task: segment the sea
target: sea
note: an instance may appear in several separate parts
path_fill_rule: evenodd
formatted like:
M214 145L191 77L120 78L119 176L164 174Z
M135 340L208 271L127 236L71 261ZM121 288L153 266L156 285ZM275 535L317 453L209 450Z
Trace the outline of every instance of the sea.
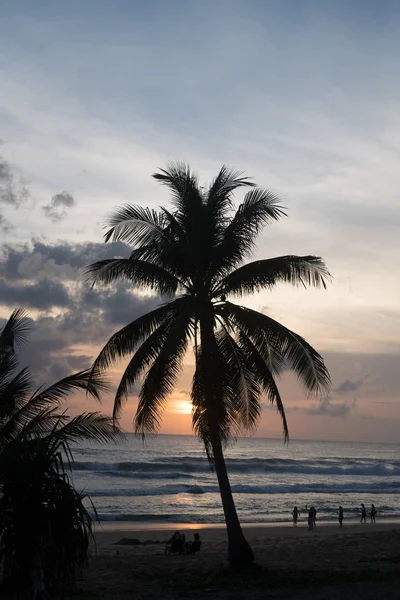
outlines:
M305 505L317 507L318 521L332 521L336 520L339 505L343 506L345 521L358 519L362 502L368 509L373 502L377 509L377 519L400 519L400 445L292 440L287 446L281 440L242 438L226 450L226 461L237 509L242 523L289 523L294 505L300 509L300 520L306 520ZM204 449L198 439L192 436L158 435L147 438L145 446L139 437L128 434L125 440L115 444L79 446L75 448L72 478L77 489L89 496L101 522L128 522L139 525L198 524L220 524L225 522L215 472L210 468Z

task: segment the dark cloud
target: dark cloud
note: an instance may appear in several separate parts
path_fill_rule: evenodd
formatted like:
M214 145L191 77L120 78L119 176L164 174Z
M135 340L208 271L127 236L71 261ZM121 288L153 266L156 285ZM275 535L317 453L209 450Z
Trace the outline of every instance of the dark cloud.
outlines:
M3 245L0 257L0 275L13 280L37 279L42 276L50 276L65 281L82 279L82 274L78 271L94 261L117 257L125 257L129 256L130 251L128 246L121 242L117 242L109 244L87 242L89 243L72 244L64 242L53 244L33 239L31 243L15 245L9 244Z
M63 284L47 279L34 283L26 285L10 285L6 279L0 278L0 303L6 306L14 307L19 306L33 308L41 310L48 310L54 307L66 307L71 305L71 300L67 290Z
M18 175L12 165L1 156L0 157L0 204L7 205L17 208L28 198L28 191L21 176Z
M354 409L356 404L355 400L350 402L346 401L342 402L335 402L330 396L326 396L319 399L313 406L305 408L303 411L310 415L314 415L330 417L335 417L344 418L348 416L350 412Z
M364 377L361 379L353 381L349 379L344 380L344 381L337 386L334 391L339 394L345 394L353 392L360 388L360 387L366 379L368 377Z
M41 381L51 382L73 371L88 367L99 350L115 331L161 303L161 298L140 294L129 284L119 283L114 286L90 288L84 281L82 269L95 260L129 255L129 248L121 243L109 244L70 244L66 243L52 244L34 240L31 245L4 245L0 257L0 305L7 306L10 311L17 306L35 309L40 312L35 318L31 342L23 352L23 363L31 365L33 370L40 373Z
M43 210L46 216L54 222L59 221L66 217L69 209L75 205L75 201L72 195L68 191L63 191L53 196L50 203L42 207Z

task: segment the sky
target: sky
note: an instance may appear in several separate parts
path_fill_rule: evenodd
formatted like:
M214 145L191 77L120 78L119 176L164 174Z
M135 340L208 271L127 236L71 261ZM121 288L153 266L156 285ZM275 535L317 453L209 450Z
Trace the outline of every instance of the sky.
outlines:
M105 245L102 240L106 216L114 207L128 202L153 207L168 204L168 194L150 175L169 160L181 159L191 164L205 185L224 163L238 169L281 197L289 217L263 231L255 258L292 254L323 256L334 279L326 291L280 287L244 300L247 305L267 313L302 335L323 354L332 377L332 393L324 398L307 398L292 375L285 375L279 383L287 411L291 438L399 442L400 418L400 207L400 2L396 0L201 0L117 0L15 1L2 4L0 26L0 318L6 318L16 306L26 307L34 321L34 332L22 359L30 362L39 382L51 381L89 365L111 333L158 304L161 300L124 285L90 290L83 280L82 269L95 260L128 254L123 244ZM190 432L189 394L193 360L188 355L179 384L165 412L162 431L172 433ZM258 436L279 437L282 429L274 408L265 404ZM121 424L131 432L136 389L125 409ZM78 396L72 400L73 410L99 408ZM101 408L108 413L113 401L109 396ZM119 365L110 376L116 382L123 366Z

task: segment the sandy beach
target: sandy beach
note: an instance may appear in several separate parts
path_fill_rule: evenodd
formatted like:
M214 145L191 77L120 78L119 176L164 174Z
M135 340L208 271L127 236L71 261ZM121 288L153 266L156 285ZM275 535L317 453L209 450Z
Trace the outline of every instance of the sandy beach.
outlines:
M158 598L183 598L187 597L238 598L245 596L256 599L268 597L285 598L307 598L312 584L313 598L364 598L400 598L400 523L379 523L375 525L345 524L341 531L337 524L320 524L316 530L309 532L304 522L296 528L288 524L276 526L253 525L244 527L246 535L254 550L257 566L249 572L239 575L226 566L227 539L224 527L160 527L156 529L132 529L121 524L98 527L90 565L79 584L81 591L77 597L103 598L112 596L115 600L135 597ZM185 533L187 540L192 538L195 530L200 533L203 544L200 554L192 556L164 555L164 543L176 528Z

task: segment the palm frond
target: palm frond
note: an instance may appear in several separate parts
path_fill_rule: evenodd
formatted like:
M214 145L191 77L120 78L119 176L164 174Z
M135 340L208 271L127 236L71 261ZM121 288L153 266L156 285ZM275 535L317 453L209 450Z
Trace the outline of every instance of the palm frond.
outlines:
M232 192L238 188L243 187L255 187L255 184L250 181L250 178L242 176L242 173L229 168L225 165L224 165L210 186L207 195L207 206L213 214L216 220L227 217L227 211L232 208L233 204L232 199Z
M56 428L51 435L52 440L58 440L68 444L79 441L85 440L99 442L108 442L114 440L120 433L117 429L111 418L98 412L85 412L72 418L66 423L60 427Z
M12 379L18 366L19 361L18 354L13 351L5 351L0 354L0 391L5 388Z
M147 433L151 433L157 430L159 423L159 415L166 399L173 389L182 366L182 361L187 347L191 329L191 312L189 307L176 315L165 340L152 365L145 376L139 396L139 401L135 418L135 431L143 436Z
M5 351L11 350L14 351L16 347L22 345L26 342L31 330L31 321L28 319L26 311L23 309L19 308L14 310L0 333L0 354Z
M329 392L331 382L329 373L320 354L300 336L266 315L250 309L227 302L217 308L218 313L233 326L241 329L251 340L266 361L269 367L279 372L283 366L294 371L306 390L311 393L322 394ZM277 365L271 364L271 358L277 360ZM274 355L271 356L269 349L273 349Z
M281 282L289 283L293 285L320 287L326 288L326 283L331 277L324 262L320 257L310 256L283 256L275 258L255 261L242 266L230 273L219 282L214 295L218 296L223 293L240 295L254 293L266 288L271 288Z
M100 401L102 394L110 391L110 385L103 373L97 372L93 372L90 368L70 375L53 384L45 389L34 394L28 404L37 406L42 404L46 405L51 404L57 404L67 396L73 392L80 390L84 390L87 394Z
M22 401L24 403L33 385L32 377L27 367L18 373L14 378L7 382L5 386L1 385L0 390L0 419L10 416L20 405Z
M226 227L221 241L215 250L213 264L214 282L218 281L219 277L236 267L253 252L257 235L264 226L286 215L278 197L270 191L255 188L246 194L243 202L239 207L234 217Z
M261 408L260 401L261 391L258 379L257 373L246 355L238 344L232 335L228 332L227 328L222 325L222 329L216 333L216 337L218 346L228 373L227 390L231 395L231 402L233 410L237 413L237 421L240 425L241 432L245 432L254 430L258 423L261 413Z
M153 333L154 330L158 327L176 311L179 311L182 304L182 298L177 299L139 317L129 324L114 334L108 341L94 362L91 373L95 373L109 368L119 359L133 353L139 343Z
M177 291L180 285L179 279L173 274L156 264L143 260L139 260L131 258L125 259L108 259L96 262L87 267L85 271L85 275L88 282L93 286L99 283L107 285L116 280L123 280L132 283L138 288L150 289L161 295L173 296Z
M131 205L124 205L110 214L107 223L110 228L105 235L105 241L123 241L133 246L137 246L158 243L164 240L167 236L165 229L165 223L163 215L152 209Z
M153 174L153 178L169 188L173 194L172 201L177 210L176 215L178 222L182 222L179 216L186 215L190 209L194 210L199 209L203 201L198 184L198 180L195 174L191 171L190 166L182 162L177 161L168 163L166 169L159 169L159 172Z
M119 419L123 404L127 400L130 387L134 384L146 368L148 368L157 357L166 341L174 319L170 317L165 319L163 323L145 339L136 351L127 366L122 376L115 395L113 411L113 420L116 421Z
M238 336L238 343L242 351L247 357L249 364L253 365L254 373L262 386L264 391L267 395L268 400L275 405L282 421L284 442L289 442L289 431L283 403L275 379L263 357L249 338L239 329Z

